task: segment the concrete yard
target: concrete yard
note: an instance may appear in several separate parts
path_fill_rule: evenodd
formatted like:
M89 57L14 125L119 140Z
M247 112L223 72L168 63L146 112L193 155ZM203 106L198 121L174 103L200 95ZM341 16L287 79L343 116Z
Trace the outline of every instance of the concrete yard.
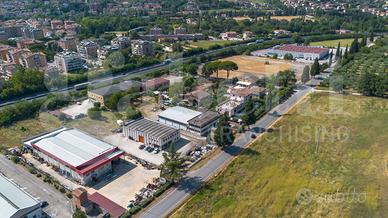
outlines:
M69 116L73 119L81 114L83 114L87 115L88 108L89 109L93 107L93 102L87 99L87 100L82 101L80 105L77 104L71 105L61 110L61 112Z
M103 140L113 145L118 147L122 150L129 154L137 157L141 159L156 165L158 166L162 164L163 163L163 159L162 152L157 153L159 154L150 153L144 150L138 149L139 145L144 144L131 140L130 140L124 136L122 135L124 134L118 133L120 134L116 134L105 137Z
M131 162L129 158L121 159L120 164L114 164L113 167L114 172L112 177L109 179L106 178L95 185L91 187L86 188L89 194L96 192L108 198L122 207L127 208L130 200L134 200L135 194L138 192L154 179L160 176L160 170L148 170L139 164L135 164Z

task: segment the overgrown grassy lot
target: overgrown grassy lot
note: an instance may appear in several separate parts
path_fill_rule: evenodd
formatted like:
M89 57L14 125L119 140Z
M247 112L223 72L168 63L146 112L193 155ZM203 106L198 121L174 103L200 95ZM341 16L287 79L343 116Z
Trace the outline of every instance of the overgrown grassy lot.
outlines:
M40 113L38 117L26 120L20 121L8 127L0 127L0 151L4 149L17 146L21 146L22 140L54 129L62 126L78 128L101 139L108 135L113 134L111 131L117 128L116 120L120 118L120 114L116 113L109 112L103 111L101 120L93 120L88 117L81 118L81 119L62 122L54 116L45 112Z
M349 48L354 39L352 38L347 38L349 39L344 39L328 40L315 42L311 42L310 45L313 46L322 46L334 48L337 48L338 44L339 41L341 46L342 47L346 47L348 44Z
M387 169L388 159L388 100L379 98L356 96L347 96L322 93L310 95L273 127L274 131L266 134L249 147L241 156L237 157L223 173L211 181L181 208L172 217L385 217L388 212L388 173Z

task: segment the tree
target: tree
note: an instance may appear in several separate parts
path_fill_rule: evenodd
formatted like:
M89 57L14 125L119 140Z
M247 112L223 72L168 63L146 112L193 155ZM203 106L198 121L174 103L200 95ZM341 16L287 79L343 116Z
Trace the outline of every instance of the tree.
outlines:
M101 119L102 118L101 109L99 108L94 107L89 109L88 109L87 113L90 119L97 120Z
M343 91L344 87L343 78L339 75L335 75L331 77L330 78L330 88L331 86L333 90L340 93Z
M198 75L197 74L198 67L197 64L192 63L190 64L184 64L183 68L183 72L184 72L188 74L194 75Z
M255 113L255 109L253 101L251 99L246 102L244 110L244 116L242 118L243 122L247 125L249 129L249 125L254 124L256 121Z
M125 58L121 51L117 51L112 53L105 59L104 64L103 64L105 68L110 69L114 68L117 69L123 68L125 64Z
M196 81L194 77L190 75L189 75L185 77L184 76L183 81L184 91L186 92L190 92L194 87L196 85Z
M360 44L361 47L365 47L367 44L367 36L365 33L362 38L362 40Z
M288 53L284 55L284 59L287 60L293 60L293 55L290 53Z
M77 207L74 213L73 212L72 218L87 218L86 214L78 208Z
M373 42L374 40L374 32L372 30L370 33L370 41Z
M329 64L328 62L329 68L331 66L332 62L333 55L333 51L331 51L329 55Z
M126 119L132 120L130 119L136 119L142 117L142 116L141 112L131 106L130 106L126 109L125 114L126 112Z
M340 56L341 51L339 50L341 50L340 46L340 42L339 41L337 47L336 51L335 60L338 60Z
M222 114L220 118L215 131L214 138L215 141L218 146L223 147L231 145L235 139L230 125L228 116L226 114Z
M312 65L310 70L310 74L313 78L316 74L317 76L320 72L320 65L317 57L314 61L313 65Z
M160 176L171 182L175 183L179 181L183 176L186 171L184 168L185 159L181 157L180 158L180 153L176 152L173 144L170 144L168 151L169 152L163 153L164 162L161 166L161 169Z
M231 71L233 71L238 70L238 66L235 62L231 61L223 61L218 64L218 68L226 71L227 73L227 79L229 79L230 70Z
M284 87L292 86L296 81L295 72L291 70L283 70L285 71L281 71L276 75L275 80L275 84L279 86Z
M306 65L303 70L303 72L301 78L302 83L305 83L310 80L310 70L309 66Z
M172 50L175 52L182 52L183 50L183 48L181 44L179 43L173 43L172 46Z
M350 54L353 54L358 52L359 50L360 44L359 46L358 37L355 37L355 38L351 44L349 51Z
M106 103L105 101L105 106L110 109L113 110L117 110L118 108L118 104L121 98L125 96L125 93L123 92L117 92L113 94L108 97L107 98Z

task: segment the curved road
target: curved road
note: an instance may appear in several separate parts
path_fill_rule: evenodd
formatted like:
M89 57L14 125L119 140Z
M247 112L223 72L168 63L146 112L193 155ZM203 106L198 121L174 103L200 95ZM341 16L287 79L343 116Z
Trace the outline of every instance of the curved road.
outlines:
M182 204L208 180L217 174L222 169L227 166L234 157L240 154L240 152L254 139L251 139L251 132L247 132L239 136L235 141L233 145L226 148L220 153L207 162L204 166L197 170L191 171L184 177L180 183L155 204L151 205L148 209L147 207L144 212L140 214L140 217L147 218L153 218L166 217ZM295 105L309 93L313 91L313 88L302 86L287 100L277 106L259 120L255 124L251 126L252 128L257 127L267 129L283 114Z

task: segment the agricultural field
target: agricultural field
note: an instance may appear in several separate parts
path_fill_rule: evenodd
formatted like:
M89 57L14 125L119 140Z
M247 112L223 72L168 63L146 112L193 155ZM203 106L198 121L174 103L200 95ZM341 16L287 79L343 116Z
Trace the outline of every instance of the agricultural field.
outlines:
M200 48L207 49L211 47L211 46L218 45L223 46L228 45L234 42L235 41L223 40L200 40L196 42L191 42L188 46L188 47L195 48Z
M246 74L252 74L258 76L270 76L275 74L281 71L290 69L295 70L298 74L298 72L302 72L304 65L300 64L294 63L290 61L274 59L263 57L250 56L242 55L234 56L222 59L220 61L225 61L227 60L235 62L239 68L237 71L231 71L229 78L238 77L242 77ZM221 78L226 78L226 71L219 71L218 76ZM215 77L217 76L215 73L211 76Z
M342 48L348 46L349 48L354 39L352 38L347 38L349 39L344 39L328 40L315 42L311 42L310 45L313 46L321 46L333 48L337 48L338 44L339 41Z
M225 171L211 181L171 217L331 217L385 217L388 212L388 205L386 201L388 197L388 148L385 144L388 140L388 123L388 99L359 96L322 93L316 93L308 96L297 107L292 110L279 122L272 127L274 131L266 133L255 142L229 165Z

